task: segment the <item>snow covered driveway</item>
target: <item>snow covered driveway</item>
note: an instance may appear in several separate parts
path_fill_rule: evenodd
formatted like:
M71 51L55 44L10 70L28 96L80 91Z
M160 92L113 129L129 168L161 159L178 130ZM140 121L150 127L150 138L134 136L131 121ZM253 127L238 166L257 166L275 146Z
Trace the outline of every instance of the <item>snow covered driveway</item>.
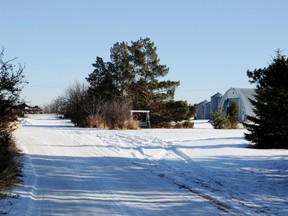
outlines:
M44 115L34 115L27 119L23 127L15 132L16 140L26 155L24 163L25 182L14 190L21 197L13 201L9 215L186 215L288 215L288 150L258 150L248 149L246 142L243 138L244 130L213 130L210 125L205 122L197 122L195 129L187 130L168 130L152 129L133 131L119 131L75 128L69 122Z

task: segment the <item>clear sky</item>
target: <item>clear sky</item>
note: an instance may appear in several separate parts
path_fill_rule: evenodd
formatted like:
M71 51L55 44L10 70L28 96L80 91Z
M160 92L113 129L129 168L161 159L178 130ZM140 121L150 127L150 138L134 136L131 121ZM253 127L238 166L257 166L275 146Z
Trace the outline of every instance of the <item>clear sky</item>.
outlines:
M16 61L26 66L24 73L29 83L23 90L22 97L31 105L42 105L63 94L66 88L76 81L85 82L85 78L93 71L92 64L98 55L108 62L110 49L114 43L135 41L142 37L148 37L155 43L161 64L165 64L171 69L165 79L180 80L180 86L176 91L175 100L186 100L190 103L198 103L209 98L217 92L223 93L231 87L254 87L249 84L245 71L266 67L271 61L276 49L283 49L283 54L288 55L288 0L282 0L175 0L24 0L0 0L1 13L0 24L0 47L5 47L5 60L18 57Z

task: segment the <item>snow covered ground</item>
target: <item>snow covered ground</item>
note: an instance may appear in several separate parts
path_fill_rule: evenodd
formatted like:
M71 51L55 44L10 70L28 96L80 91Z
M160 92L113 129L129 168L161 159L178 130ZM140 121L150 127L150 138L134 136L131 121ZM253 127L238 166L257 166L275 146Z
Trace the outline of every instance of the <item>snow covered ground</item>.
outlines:
M205 121L195 121L195 129L146 129L134 131L120 131L76 128L67 120L62 120L46 115L33 115L26 119L22 128L17 130L14 134L18 144L26 155L24 159L24 183L15 188L14 193L19 194L20 198L8 200L14 204L8 206L6 201L0 200L0 210L9 211L9 215L186 215L288 215L288 150L257 150L247 148L247 142L243 139L244 129L230 130L215 130Z

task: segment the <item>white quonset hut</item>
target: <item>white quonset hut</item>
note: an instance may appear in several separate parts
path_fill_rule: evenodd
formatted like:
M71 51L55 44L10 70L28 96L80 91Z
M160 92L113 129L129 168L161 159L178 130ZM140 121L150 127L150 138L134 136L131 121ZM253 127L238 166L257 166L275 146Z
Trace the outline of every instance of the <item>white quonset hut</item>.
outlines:
M250 99L254 99L255 89L249 88L230 88L230 89L226 91L220 102L220 106L222 106L224 112L227 112L227 108L229 108L231 102L234 101L238 104L238 109L239 111L238 116L238 120L241 121L245 121L248 115L249 116L255 116L254 111L253 113L252 105L249 100L250 97Z

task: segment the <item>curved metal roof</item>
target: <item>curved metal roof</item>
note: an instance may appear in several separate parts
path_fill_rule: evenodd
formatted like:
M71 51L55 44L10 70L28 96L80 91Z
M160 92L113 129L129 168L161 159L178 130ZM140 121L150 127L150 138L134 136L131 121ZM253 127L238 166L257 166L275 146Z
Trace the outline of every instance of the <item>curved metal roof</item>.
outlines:
M250 116L254 116L255 115L250 102L249 99L254 99L255 89L247 88L235 88L235 90L241 99L242 102L246 112L246 115Z
M222 106L226 100L229 98L234 98L236 97L240 99L243 106L245 110L246 115L251 116L255 116L255 114L252 108L252 106L249 100L250 99L254 99L255 89L249 88L229 88L231 89L227 90L223 97L221 101ZM232 92L237 94L236 95L232 95L234 96L232 97L228 95Z

